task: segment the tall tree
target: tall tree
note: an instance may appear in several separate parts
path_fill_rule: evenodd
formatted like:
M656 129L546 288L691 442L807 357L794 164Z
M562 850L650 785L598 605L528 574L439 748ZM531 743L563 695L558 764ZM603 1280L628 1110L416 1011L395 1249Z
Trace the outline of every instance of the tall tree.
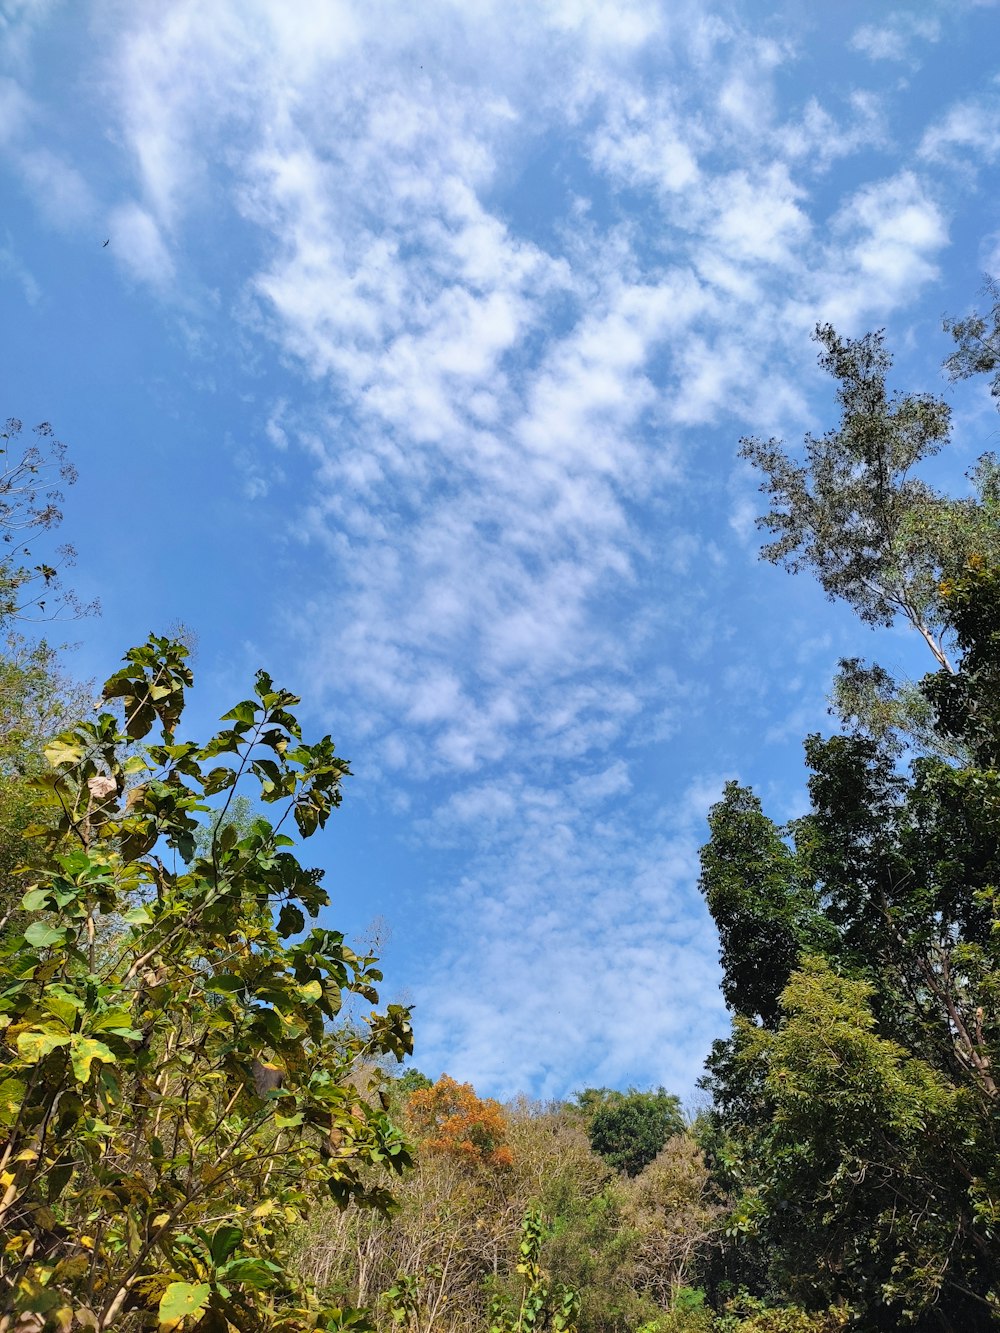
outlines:
M34 441L24 443L22 421L9 417L0 430L0 526L4 547L0 563L0 624L14 618L25 620L52 620L86 614L96 609L96 602L84 606L73 591L62 584L61 572L75 560L74 548L66 543L41 559L34 549L37 540L57 527L62 521L63 488L77 481L76 469L68 459L65 445L56 439L50 423L44 422L34 428Z
M62 585L60 568L72 563L74 551L66 545L49 554L43 543L60 522L63 487L74 484L77 475L47 422L35 428L32 441L24 442L22 423L13 417L0 428L0 626L0 806L0 934L16 911L21 894L16 871L32 854L24 831L47 815L29 780L45 766L42 750L46 741L57 731L84 715L90 707L89 689L72 681L60 666L58 650L45 640L30 635L39 622L70 618L96 608L82 606L73 592ZM42 541L45 559L35 545Z
M810 811L785 829L769 822L752 792L731 785L710 817L711 838L703 853L702 888L721 932L725 995L734 1015L733 1036L713 1049L707 1080L715 1095L716 1154L738 1196L728 1231L744 1240L759 1289L797 1296L814 1308L846 1301L866 1329L986 1330L1000 1324L1000 1148L997 1063L1000 1058L1000 776L1000 587L995 468L988 459L979 470L978 497L957 503L933 495L906 473L946 435L946 416L925 397L889 400L883 384L888 362L880 334L850 344L821 329L828 365L842 381L843 426L811 444L806 468L761 445L747 452L771 477L765 486L783 505L761 520L780 536L763 554L816 572L828 593L845 597L868 623L885 623L902 613L924 633L938 666L919 686L919 704L929 743L916 747L905 773L889 727L872 726L875 706L888 703L882 678L843 735L807 738Z
M938 589L941 578L972 550L1000 551L995 469L986 461L975 477L980 494L971 500L949 500L913 474L916 466L939 451L950 435L950 411L945 401L931 394L890 393L885 380L893 362L881 331L857 339L841 338L830 325L819 326L814 336L823 349L818 361L836 379L841 418L839 426L819 437L808 434L804 440L805 462L795 462L779 441L745 438L740 454L766 475L761 487L773 506L757 523L773 534L762 550L763 557L792 571L811 570L829 597L845 599L866 624L888 626L900 616L919 632L940 666L950 669Z
M991 375L990 393L1000 400L1000 288L992 279L987 282L984 291L994 304L987 314L976 311L960 320L946 319L944 329L951 334L956 344L955 349L945 362L945 368L952 381L967 379L979 374Z

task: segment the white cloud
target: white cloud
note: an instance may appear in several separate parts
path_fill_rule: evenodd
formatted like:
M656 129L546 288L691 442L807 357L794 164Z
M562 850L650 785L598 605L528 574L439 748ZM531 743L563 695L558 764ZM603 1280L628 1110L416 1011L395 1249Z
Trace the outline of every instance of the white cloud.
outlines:
M856 30L851 39L851 45L872 60L886 60L910 63L914 58L913 51L918 42L936 43L941 37L941 22L932 15L920 15L905 11L894 11L881 22L863 25Z
M805 333L824 316L852 328L909 304L934 277L948 234L933 165L956 145L987 151L958 118L929 133L919 171L892 163L871 176L869 149L888 149L888 93L790 100L777 74L797 52L700 6L549 0L544 4L447 1L429 10L346 0L312 7L177 0L152 9L109 5L104 92L113 102L132 177L111 222L113 253L131 275L170 295L196 285L193 236L211 226L218 249L238 254L238 333L290 372L260 412L261 448L302 485L277 507L278 476L245 447L233 449L246 491L309 556L310 591L291 626L317 706L333 709L375 764L389 771L395 806L415 840L459 852L438 875L435 912L446 945L418 989L422 1065L439 1061L489 1090L565 1093L571 1070L588 1065L594 1082L640 1079L687 1087L721 1022L713 931L694 888L703 820L722 778L678 779L702 762L683 749L738 612L715 596L734 565L745 566L759 504L733 461L735 438L749 425L775 432L807 423L815 373ZM888 59L888 35L932 39L898 17L854 39L870 55ZM771 682L740 662L722 686L758 707ZM663 801L651 802L641 765L669 767ZM862 174L829 169L864 151ZM795 637L782 627L773 653L794 653Z
M174 265L157 223L151 214L136 203L128 203L115 208L111 213L109 223L110 238L115 257L134 278L161 287L165 286L174 276Z
M13 280L20 285L25 299L29 306L36 306L41 296L41 289L36 279L18 255L8 233L6 243L0 245L0 274Z
M930 195L924 182L914 172L907 170L860 189L841 206L831 223L835 243L828 250L824 280L814 298L823 318L851 330L876 313L906 302L923 286L935 279L939 271L934 257L948 244L947 219L942 209Z
M1000 155L1000 128L998 124L998 105L995 99L987 100L966 100L953 105L942 119L928 128L921 140L919 154L921 158L932 161L993 163Z
M596 825L585 811L539 809L540 828L506 854L487 853L469 871L452 903L455 943L415 990L420 1066L436 1074L442 1068L504 1096L531 1085L542 1096L566 1096L574 1085L561 1052L574 1051L574 1066L587 1068L589 1082L622 1086L634 1080L691 1088L711 1038L724 1022L719 994L716 939L702 903L692 889L697 873L696 848L703 838L699 822L719 791L715 779L696 781L685 794L674 821L661 819L651 828L625 830L615 819Z

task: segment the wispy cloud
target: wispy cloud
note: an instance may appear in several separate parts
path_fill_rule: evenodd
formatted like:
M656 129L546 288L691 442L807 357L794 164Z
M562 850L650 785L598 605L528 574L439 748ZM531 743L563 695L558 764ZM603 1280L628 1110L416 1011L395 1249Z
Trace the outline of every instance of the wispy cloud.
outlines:
M977 164L995 162L1000 154L1000 127L998 123L999 99L995 96L961 101L950 107L944 117L930 126L923 135L919 149L920 156L925 160Z
M779 694L809 717L814 703L779 671L720 661L745 622L721 591L750 558L756 499L732 446L742 430L794 431L812 423L813 358L804 335L823 317L854 331L912 303L936 279L950 224L938 164L954 147L992 153L986 120L936 120L913 162L893 148L890 94L810 88L796 100L786 91L799 48L708 6L603 0L457 0L419 11L375 0L303 7L176 0L152 9L115 3L102 8L100 82L119 168L112 185L62 172L63 190L109 198L114 253L131 280L215 309L229 300L233 337L284 368L284 379L261 409L259 439L290 479L281 510L254 449L232 447L246 495L270 513L311 575L290 622L305 679L361 746L370 799L393 802L410 845L446 851L422 908L439 944L433 961L414 964L421 1056L489 1089L563 1093L583 1067L594 1082L657 1081L688 1087L720 1021L713 931L695 888L703 815L729 766L693 752L712 671L733 708ZM898 59L939 31L902 13L855 33L854 46L874 59ZM767 633L774 660L793 656L802 634L784 624ZM29 130L34 105L18 83L0 93ZM15 151L36 153L32 191L42 199L40 147L27 131ZM209 253L236 267L204 275Z
M851 39L852 46L873 60L884 60L917 64L915 50L919 43L936 43L941 37L941 21L931 13L922 15L909 11L899 10L889 13L882 21L863 25L856 30Z
M669 514L698 430L727 416L794 422L806 411L785 348L823 310L850 324L904 302L933 277L947 227L924 183L910 170L856 189L827 221L810 196L815 165L885 141L880 106L858 94L840 122L813 97L789 115L776 98L774 78L793 53L732 25L688 15L664 27L657 7L563 3L535 12L530 49L517 45L491 4L402 30L353 5L293 29L278 6L258 5L249 24L227 7L170 6L156 27L127 32L122 44L122 127L134 153L142 200L130 215L135 266L169 280L171 239L220 170L213 138L225 124L230 202L263 239L266 259L246 282L255 327L329 394L335 408L280 412L280 442L296 441L313 462L315 493L301 513L306 537L329 560L331 592L317 591L298 627L315 688L348 703L386 773L436 775L442 795L423 794L414 835L466 850L465 873L439 887L439 908L456 942L414 988L422 1003L424 1052L493 1087L563 1091L568 1069L589 1060L599 1081L626 1078L660 1049L665 1077L689 1079L718 1017L711 929L694 893L696 821L615 825L613 809L629 796L628 761L614 753L667 725L677 700L672 680L649 670L668 623L695 613L679 592L658 617L642 610L657 570L692 558L650 534L649 514ZM547 143L569 145L560 225L543 236L506 207L522 156ZM591 199L605 188L641 192L652 211L644 224L596 212ZM632 60L651 46L694 78L645 80Z

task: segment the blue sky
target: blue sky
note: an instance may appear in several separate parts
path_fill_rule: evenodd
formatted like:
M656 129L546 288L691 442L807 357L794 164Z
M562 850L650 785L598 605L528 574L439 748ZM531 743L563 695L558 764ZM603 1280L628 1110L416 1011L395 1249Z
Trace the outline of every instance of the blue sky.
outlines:
M924 669L911 633L869 633L809 583L757 563L755 479L735 455L741 434L800 436L834 424L831 387L817 371L810 329L827 318L846 334L886 326L902 387L939 387L955 405L955 441L936 472L951 487L998 432L985 389L943 384L941 315L964 313L1000 260L1000 21L995 4L834 5L569 0L428 2L243 0L65 3L0 0L0 297L3 313L0 414L53 422L81 472L67 505L65 535L78 546L77 590L103 600L102 618L72 626L77 674L103 679L127 645L180 620L198 635L193 726L201 730L240 696L258 665L301 694L308 727L330 732L355 769L340 813L306 859L327 867L331 925L383 938L387 998L414 1002L418 1066L473 1081L482 1093L560 1096L585 1084L661 1084L689 1097L712 1038L725 1030L714 934L695 887L706 812L728 776L753 783L779 820L803 809L802 736L828 725L824 699L839 656L861 652L913 673Z

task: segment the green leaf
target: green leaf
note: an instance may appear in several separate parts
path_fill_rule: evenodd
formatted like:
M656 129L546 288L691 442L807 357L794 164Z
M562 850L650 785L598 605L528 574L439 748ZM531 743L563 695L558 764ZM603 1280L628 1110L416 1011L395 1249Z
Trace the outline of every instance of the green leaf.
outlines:
M114 1063L116 1058L111 1050L102 1042L75 1034L70 1039L70 1052L74 1073L79 1081L86 1082L90 1077L92 1062L96 1059L109 1063Z
M211 1293L211 1285L204 1283L171 1282L164 1292L158 1307L159 1329L164 1333L175 1328L183 1319L201 1311L207 1302Z
M69 1029L73 1027L84 1004L79 998L52 986L44 996L43 1001L45 1010L56 1018Z
M237 1226L230 1224L218 1226L211 1239L210 1249L212 1258L216 1266L221 1266L229 1259L243 1238L243 1230ZM230 1271L229 1276L235 1276Z
M24 934L25 941L34 947L41 948L48 947L66 942L68 936L74 933L70 928L51 925L44 922L37 921L30 924Z
M276 1011L268 1007L261 1007L254 1010L254 1027L262 1030L268 1039L273 1042L280 1042L283 1038L284 1034L280 1017Z
M131 1011L124 1008L108 1009L99 1014L86 1024L87 1030L92 1033L101 1033L106 1032L121 1037L134 1040L139 1040L144 1036L142 1032L133 1027L133 1020Z
M234 721L252 725L256 717L258 705L252 700L244 700L236 705L221 717L220 721Z
M244 978L232 973L220 973L205 982L205 990L212 992L230 994L238 992L245 988L246 984Z
M277 1265L260 1259L248 1258L236 1258L220 1270L220 1275L228 1281L240 1282L257 1289L264 1289L274 1286L281 1271Z
M141 905L132 908L121 915L122 922L132 925L144 925L149 923L151 919L149 906Z
M26 911L37 911L45 909L50 903L50 890L46 888L34 888L27 892L22 899L21 906Z
M52 767L71 766L79 762L83 755L84 749L82 742L70 736L64 735L55 739L45 747L43 753Z
M58 1047L68 1045L72 1035L64 1029L51 1028L35 1029L19 1033L17 1040L17 1047L22 1059L29 1064L37 1063Z
M237 783L237 773L233 768L219 766L212 769L204 778L203 787L205 795L212 795L232 787Z

